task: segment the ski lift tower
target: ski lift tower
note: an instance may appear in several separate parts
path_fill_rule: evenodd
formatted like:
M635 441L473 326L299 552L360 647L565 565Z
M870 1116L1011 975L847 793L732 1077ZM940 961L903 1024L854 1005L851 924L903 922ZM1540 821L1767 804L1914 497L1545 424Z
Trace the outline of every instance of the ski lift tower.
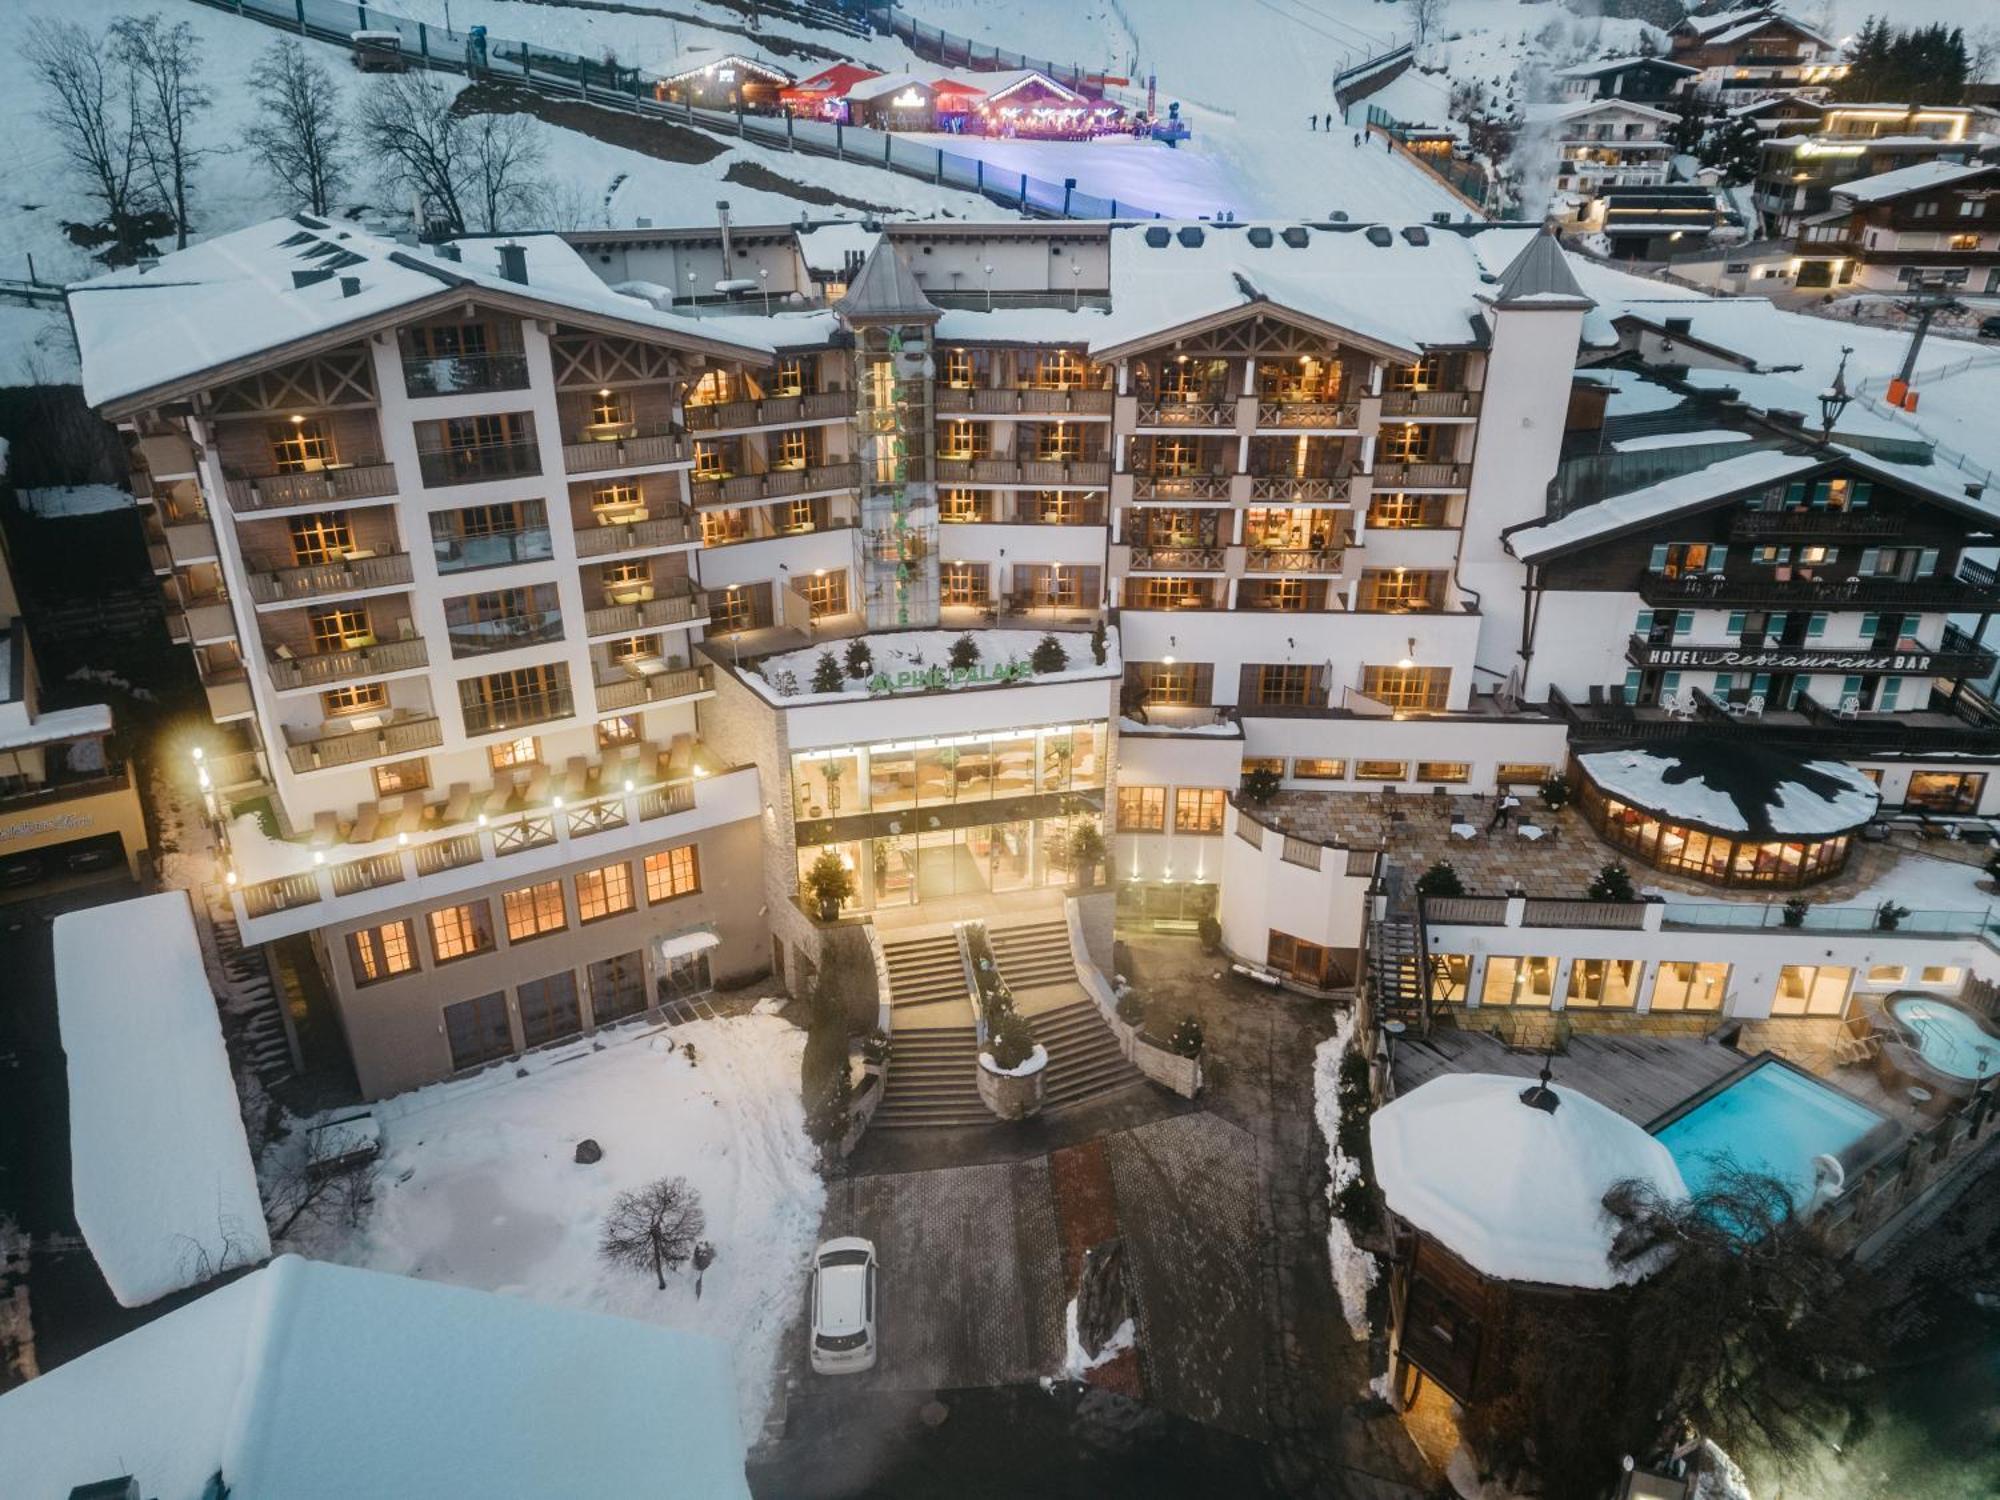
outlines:
M1962 312L1965 308L1940 281L1918 282L1910 296L1896 302L1897 309L1915 321L1911 339L1898 375L1889 385L1887 395L1889 403L1906 411L1916 412L1919 395L1912 385L1921 348L1934 319L1938 314Z

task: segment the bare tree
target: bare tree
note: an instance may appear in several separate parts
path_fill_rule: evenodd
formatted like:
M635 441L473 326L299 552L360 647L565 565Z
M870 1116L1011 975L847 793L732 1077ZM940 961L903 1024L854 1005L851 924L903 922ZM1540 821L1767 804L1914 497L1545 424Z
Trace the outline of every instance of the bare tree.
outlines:
M90 197L101 206L103 216L122 247L135 248L139 233L136 222L147 208L138 168L134 99L130 79L108 55L105 45L74 22L36 17L27 24L24 50L44 94L41 117L55 134Z
M167 24L157 12L141 17L122 16L110 25L112 52L129 73L139 150L159 199L174 214L177 248L186 248L190 220L188 205L194 170L207 152L193 143L197 119L213 105L213 93L201 80L201 44L187 21Z
M683 1176L660 1179L638 1190L619 1194L603 1226L599 1253L609 1263L636 1269L652 1269L659 1289L665 1289L665 1269L676 1269L691 1258L706 1221L695 1191Z
M1412 40L1417 48L1422 49L1442 28L1448 7L1448 0L1406 0L1412 26Z
M341 117L339 90L328 70L292 39L281 38L262 54L248 78L259 99L259 117L246 136L250 151L272 178L317 214L327 214L348 176L345 130Z
M520 226L520 219L533 213L544 195L537 171L544 157L533 119L528 115L483 113L458 122L466 136L469 179L466 192L481 219L481 228L489 233Z
M441 220L450 230L462 232L468 226L460 192L467 168L467 145L462 121L453 113L454 91L433 72L415 71L380 79L364 94L358 118L364 145L378 160L386 182L413 195L423 218Z

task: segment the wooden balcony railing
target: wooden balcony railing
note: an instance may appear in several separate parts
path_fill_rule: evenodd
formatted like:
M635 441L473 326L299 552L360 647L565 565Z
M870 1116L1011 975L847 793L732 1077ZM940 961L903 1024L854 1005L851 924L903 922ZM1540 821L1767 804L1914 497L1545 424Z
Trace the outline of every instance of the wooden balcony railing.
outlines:
M661 426L612 439L565 442L563 449L565 469L571 474L679 463L686 457L683 438L671 428Z
M1051 488L1106 485L1109 481L1109 463L1099 458L1055 459L978 458L974 459L939 459L936 465L938 483L978 483L1025 484Z
M1252 502L1279 501L1301 503L1342 503L1351 497L1352 475L1331 476L1277 474L1262 474L1251 477L1251 498Z
M1469 465L1453 462L1415 461L1378 461L1372 471L1375 488L1379 490L1395 488L1463 488L1468 484Z
M763 503L801 495L855 488L860 483L860 465L853 463L833 463L798 469L773 470L765 473L696 480L691 487L692 500L698 505Z
M578 525L574 534L578 557L591 558L627 551L678 545L698 541L698 535L688 519L677 514L606 526Z
M934 407L938 412L980 415L1109 415L1113 409L1113 392L1100 389L1049 389L1026 387L980 388L959 388L940 386L935 391Z
M1382 398L1383 417L1461 417L1475 415L1479 406L1478 393L1447 391L1392 391L1385 392Z
M412 581L411 559L406 553L390 553L307 565L254 569L249 575L252 596L258 604L272 604L321 598L371 589L407 585Z
M295 733L288 731L287 758L292 770L301 773L319 769L353 765L375 759L412 754L440 746L443 738L441 720L426 712L364 728L326 725L318 732Z
M1153 546L1140 544L1131 548L1129 567L1135 571L1185 572L1207 572L1222 571L1226 552L1220 547L1188 546Z
M381 642L346 650L302 656L273 658L268 665L274 686L281 691L309 687L321 687L349 680L426 667L428 647L422 638Z
M636 634L645 630L705 619L710 611L706 592L692 591L631 603L610 605L587 611L585 617L587 636L622 635Z
M1134 473L1133 498L1138 499L1227 501L1230 497L1231 480L1229 474L1195 474L1183 475Z
M246 512L324 505L335 502L393 496L398 488L393 464L372 462L324 469L305 473L231 477L225 480L226 493L234 510Z
M1310 402L1259 401L1257 411L1258 428L1309 429L1351 429L1359 426L1359 402Z
M1137 425L1144 427L1234 428L1236 417L1235 402L1230 400L1198 401L1139 401L1136 416Z
M684 426L691 431L777 426L846 417L852 413L852 396L843 390L690 406L684 410Z
M712 686L709 667L667 669L647 675L629 675L599 679L594 683L598 712L611 712L689 697L708 691Z
M1246 549L1244 569L1248 572L1304 573L1339 573L1344 555L1341 549L1317 548L1277 548L1252 546Z

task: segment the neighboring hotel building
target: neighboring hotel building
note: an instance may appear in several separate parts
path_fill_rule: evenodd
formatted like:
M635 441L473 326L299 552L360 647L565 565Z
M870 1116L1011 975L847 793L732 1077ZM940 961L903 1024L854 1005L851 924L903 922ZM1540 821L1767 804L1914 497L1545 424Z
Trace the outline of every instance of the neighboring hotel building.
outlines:
M2000 114L1983 106L1845 103L1789 106L1760 147L1759 169L1753 184L1753 200L1768 234L1788 238L1834 206L1834 195L1850 184L1903 169L1937 163L1970 163L2000 156ZM1813 116L1802 123L1793 117L1792 110Z
M1851 286L1862 291L1897 291L1919 285L1991 295L2000 292L2000 163L1957 163L1933 161L1854 181L1832 190L1833 208L1802 223L1795 242L1794 281L1801 287Z
M1938 609L1978 610L1987 594L1949 577L1979 510L1912 479L1913 452L1886 474L1782 418L1732 413L1757 431L1710 485L1690 448L1655 457L1691 510L1649 510L1643 547L1623 533L1621 494L1655 482L1647 460L1564 468L1618 420L1617 390L1665 352L1630 310L1586 297L1554 239L1518 226L970 224L616 230L419 248L306 217L257 226L71 292L90 399L132 431L163 535L170 591L219 724L203 768L228 805L234 901L248 942L309 933L370 1095L394 1091L768 969L797 989L823 960L830 927L804 895L803 871L829 851L856 877L842 922L1040 904L1078 876L1079 828L1100 828L1124 909L1177 922L1219 910L1230 951L1322 987L1353 977L1372 853L1306 864L1305 840L1252 841L1231 800L1246 771L1273 771L1291 797L1489 793L1563 773L1590 706L1615 687L1650 717L1712 692L1822 733L1815 709L1901 748L1881 758L1885 794L1914 799L1926 768L1895 726L1978 651L1941 636ZM1808 610L1760 553L1867 534L1866 590ZM1741 651L1750 635L1838 646L1844 660L1697 670L1653 654L1662 619L1674 650ZM1109 950L1110 894L1078 902L1090 950ZM1743 594L1689 600L1682 579L1714 575ZM1715 423L1699 390L1649 398ZM1629 367L1577 384L1578 364L1622 358ZM1725 553L1740 524L1769 542ZM1743 492L1775 519L1735 516Z

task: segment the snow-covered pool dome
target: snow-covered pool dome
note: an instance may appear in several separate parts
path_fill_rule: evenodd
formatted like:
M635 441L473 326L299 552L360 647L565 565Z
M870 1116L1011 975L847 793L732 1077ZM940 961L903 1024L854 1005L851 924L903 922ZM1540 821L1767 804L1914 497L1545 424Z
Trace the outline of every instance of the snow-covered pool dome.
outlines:
M1845 866L1854 832L1876 815L1881 794L1867 775L1839 761L1801 759L1769 748L1734 740L1691 738L1668 747L1608 749L1577 756L1581 812L1604 839L1651 864L1715 884L1797 886L1832 877Z
M1572 1087L1490 1074L1447 1074L1433 1078L1380 1109L1369 1122L1374 1173L1390 1209L1483 1274L1498 1280L1603 1289L1636 1280L1633 1267L1614 1268L1608 1257L1615 1226L1602 1204L1611 1185L1629 1178L1649 1180L1666 1197L1685 1197L1686 1188L1671 1154L1641 1127Z

